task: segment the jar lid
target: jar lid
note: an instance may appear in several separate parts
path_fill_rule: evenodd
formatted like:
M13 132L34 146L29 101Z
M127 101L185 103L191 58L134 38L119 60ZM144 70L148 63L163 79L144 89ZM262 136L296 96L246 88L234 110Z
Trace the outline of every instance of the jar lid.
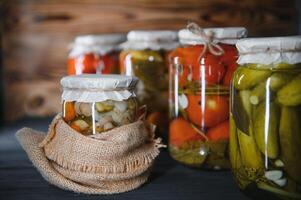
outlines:
M110 75L88 74L83 74L79 75L75 75L63 77L61 80L61 84L63 88L62 100L70 101L91 102L99 102L107 100L111 100L120 101L127 99L135 95L133 91L138 81L136 77L132 76L118 75Z
M126 40L126 35L124 34L119 34L115 33L117 34L111 34L93 35L87 35L77 36L75 39L75 44L82 45L93 45L110 44L118 44Z
M176 48L178 45L178 38L177 33L176 31L166 30L155 30L147 31L137 30L133 30L135 31L130 31L127 35L127 41L121 45L123 49L128 49L141 50L145 49L158 50L162 49L166 50L170 50Z
M100 35L87 35L77 36L74 41L74 42L71 46L72 50L70 52L69 56L72 57L76 57L85 54L92 53L102 55L106 54L115 50L119 50L119 44L125 41L126 39L126 35L124 34L104 34Z
M212 31L213 35L213 41L219 43L232 44L236 44L237 40L241 38L243 38L247 36L247 29L243 27L222 27L218 28L205 28L203 29L206 35L207 34ZM187 29L181 29L178 34L180 42L180 43L185 44L195 45L199 44L203 44L207 41L199 35L193 33Z
M237 42L236 46L238 50L239 54L238 64L256 63L265 65L281 63L285 63L292 64L301 63L301 36L287 36L285 37L276 37L254 38L248 38L240 40Z

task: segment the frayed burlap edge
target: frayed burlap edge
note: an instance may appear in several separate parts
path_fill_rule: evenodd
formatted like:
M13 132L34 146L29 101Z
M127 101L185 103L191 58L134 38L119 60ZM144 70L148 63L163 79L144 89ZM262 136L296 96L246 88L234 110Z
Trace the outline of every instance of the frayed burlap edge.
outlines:
M68 171L69 172L73 172L68 174L69 177L66 177L66 171L63 176L60 172L65 171L67 169L47 159L43 150L42 146L44 142L46 143L50 141L54 136L54 134L48 134L47 136L42 132L36 131L32 129L28 128L23 128L16 133L16 136L21 145L34 165L41 174L45 180L54 185L60 188L78 193L95 194L109 194L120 193L132 190L140 186L147 181L150 173L150 168L153 162L153 161L148 162L150 165L146 167L140 169L136 168L136 172L134 177L126 179L127 178L126 174L120 177L126 178L122 180L115 179L114 175L111 177L107 175L104 176L100 173L93 174L95 173L84 172ZM70 179L70 177L78 177L78 173L82 174L81 175L94 177L100 181L95 185L88 182L87 184L78 182ZM159 140L156 142L156 148L162 147ZM56 123L52 123L49 128L49 130L53 129ZM52 121L56 121L59 117L57 117ZM153 156L156 157L157 155Z

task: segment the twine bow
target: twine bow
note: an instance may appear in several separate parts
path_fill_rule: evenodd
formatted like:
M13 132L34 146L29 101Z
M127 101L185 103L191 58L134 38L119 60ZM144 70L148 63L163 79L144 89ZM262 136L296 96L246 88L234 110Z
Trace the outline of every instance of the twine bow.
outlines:
M203 29L195 23L193 22L192 22L187 25L187 29L192 33L196 35L198 35L205 41L204 46L204 48L199 58L202 58L207 51L209 50L210 53L216 56L219 56L224 54L224 51L221 46L213 41L214 39L214 32L212 31L208 31L208 33L205 33L204 29Z

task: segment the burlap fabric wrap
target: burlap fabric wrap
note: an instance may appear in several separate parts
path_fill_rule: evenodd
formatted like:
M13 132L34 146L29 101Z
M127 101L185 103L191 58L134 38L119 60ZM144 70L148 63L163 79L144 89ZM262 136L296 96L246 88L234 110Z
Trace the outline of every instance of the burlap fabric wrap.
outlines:
M44 133L28 128L23 128L16 133L17 138L35 167L48 182L61 188L79 193L96 194L109 194L125 192L136 188L146 182L150 173L150 169L156 156L159 154L159 148L163 146L159 139L154 139L154 132L153 128L142 121L138 121L131 124L122 126L103 133L87 137L76 132L71 128L62 120L60 114L54 118L50 126L46 138Z

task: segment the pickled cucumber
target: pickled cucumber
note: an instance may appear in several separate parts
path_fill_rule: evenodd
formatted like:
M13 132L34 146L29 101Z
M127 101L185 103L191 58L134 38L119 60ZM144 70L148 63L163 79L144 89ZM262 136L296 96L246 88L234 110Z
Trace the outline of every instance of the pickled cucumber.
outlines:
M262 82L260 83L254 87L254 88L251 92L250 97L249 99L252 104L255 105L259 104L263 99L264 101L264 99L266 95L265 92L266 94L266 82Z
M240 90L249 89L261 82L266 80L271 74L272 72L269 70L254 70L244 67L239 67L235 72L233 76L233 84L236 89Z
M242 104L244 109L248 115L250 117L251 117L251 113L252 105L251 105L249 100L251 93L251 91L249 90L241 90L239 93L239 95L241 99Z
M281 152L282 161L284 162L284 168L290 178L301 184L301 133L300 114L298 117L298 110L294 107L287 107L283 106L281 110L281 115L279 133L280 136Z
M234 120L232 114L230 114L230 119L229 117L230 124L230 128L229 145L229 152L230 162L233 167L236 168L238 157L240 156L239 153L237 137L235 121Z
M246 134L238 129L237 128L237 132L240 149L242 162L244 166L250 169L254 169L254 173L257 170L263 169L263 163L261 157L261 155L258 149L255 141L253 137Z
M248 116L248 112L250 112L250 107L248 102L249 96L249 92L241 92L236 90L232 90L232 94L231 94L234 100L231 102L235 102L235 104L232 103L231 106L231 110L234 117L235 123L237 128L244 132L244 133L248 133L250 119L251 119L249 115Z
M257 64L251 63L253 64L248 64L247 66L248 68L259 69L271 69L278 70L291 69L295 69L301 66L299 65L301 64L294 64L282 63L278 63L266 65L262 64Z
M135 60L150 62L163 62L163 59L159 52L155 51L135 51L131 50L130 53L132 59Z
M277 72L275 73L273 73L270 78L270 86L271 90L276 91L278 90L290 81L291 81L294 76L293 74Z
M230 161L232 168L233 173L238 183L240 188L243 189L248 185L251 181L248 180L246 172L242 165L241 155L240 154L238 141L236 127L235 122L233 118L232 114L230 114L230 128L229 147L229 155Z
M279 140L278 136L279 118L279 109L277 105L273 102L271 102L267 105L263 102L259 104L260 105L254 107L253 119L254 125L254 135L257 145L259 149L262 153L270 158L275 159L279 154Z
M99 112L107 112L113 110L114 106L115 105L111 104L113 105L102 102L96 102L95 105L96 110Z
M293 106L300 105L301 103L301 74L300 74L291 81L280 89L277 93L277 98L278 102L285 106Z

